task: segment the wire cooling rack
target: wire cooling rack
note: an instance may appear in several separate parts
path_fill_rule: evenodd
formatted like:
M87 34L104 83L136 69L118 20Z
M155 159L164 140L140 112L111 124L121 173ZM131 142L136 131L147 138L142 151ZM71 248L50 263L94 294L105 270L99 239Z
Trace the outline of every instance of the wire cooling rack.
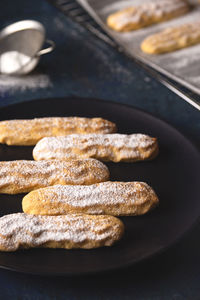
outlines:
M190 104L197 109L200 110L200 96L192 92L187 88L181 85L174 80L162 74L158 71L147 65L143 62L136 58L134 58L127 53L124 48L123 48L104 31L101 27L76 0L49 0L47 1L56 7L65 15L71 19L85 28L97 37L105 42L119 51L124 53L136 63L144 69L153 77L165 86Z

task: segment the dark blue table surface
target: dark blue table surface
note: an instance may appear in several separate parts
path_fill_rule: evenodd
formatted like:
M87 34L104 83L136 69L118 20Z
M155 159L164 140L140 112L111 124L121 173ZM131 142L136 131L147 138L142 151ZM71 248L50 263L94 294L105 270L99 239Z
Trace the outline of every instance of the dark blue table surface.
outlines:
M0 107L33 99L73 95L83 97L98 98L132 105L154 114L156 116L165 120L173 125L200 147L200 116L199 112L157 82L144 71L127 58L99 40L78 25L73 23L46 2L37 0L32 1L26 0L11 1L1 0L0 7L0 24L1 28L15 21L26 19L33 19L42 22L46 29L48 37L56 42L56 49L52 53L42 57L39 65L34 72L27 76L20 78L15 77L11 79L0 75ZM89 276L73 278L59 277L42 277L22 274L4 270L0 270L0 299L62 299L66 300L87 299L95 300L100 299L129 299L148 300L171 299L175 300L190 299L200 299L200 225L197 225L188 235L177 244L166 252L146 262L119 272L95 276Z

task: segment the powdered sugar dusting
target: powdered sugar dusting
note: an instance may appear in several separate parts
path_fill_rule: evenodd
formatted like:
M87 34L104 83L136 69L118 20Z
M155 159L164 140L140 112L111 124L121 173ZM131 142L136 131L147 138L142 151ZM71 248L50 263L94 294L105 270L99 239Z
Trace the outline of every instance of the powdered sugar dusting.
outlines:
M5 251L14 251L20 248L46 247L53 246L47 244L54 242L54 247L59 248L92 248L111 245L112 243L120 238L123 232L123 224L116 218L109 216L91 216L79 214L73 214L62 216L35 216L22 213L17 213L15 214L7 215L0 218L0 250Z
M110 181L88 186L68 186L70 185L63 186L57 185L53 187L49 187L35 191L24 197L23 202L23 209L27 207L29 211L23 210L26 212L35 214L34 208L36 207L40 214L47 214L51 215L56 214L65 214L71 212L82 212L92 214L128 215L135 215L144 213L157 204L158 199L151 187L143 182L108 182Z
M123 26L124 26L130 23L141 23L141 27L145 26L147 24L151 21L160 19L164 18L168 15L175 14L179 12L185 12L189 9L188 3L182 0L166 0L158 1L154 1L141 4L142 5L130 7L129 9L125 9L122 13L115 15L113 15L109 18L113 18L115 20L116 28L118 28L118 30L122 29L123 31Z
M83 136L77 134L74 134L63 137L59 137L45 138L38 142L33 151L33 155L36 160L49 159L60 159L75 158L79 157L83 158L92 157L99 159L106 160L118 161L123 160L137 160L144 159L151 155L155 150L157 145L156 139L150 137L150 136L142 134L134 134L130 135L120 134L88 134Z
M104 26L105 30L132 56L137 58L159 71L199 94L200 92L199 62L200 44L192 46L172 52L159 55L150 55L146 53L143 53L140 46L144 39L151 35L162 31L168 28L194 22L199 22L200 6L196 0L188 0L187 2L192 5L192 9L188 13L176 18L174 18L166 22L157 23L156 25L143 28L139 30L135 30L130 32L120 33L109 29L106 23L107 17L117 11L128 7L141 5L141 0L124 0L106 1L78 0L81 2L87 2L88 6L93 13L100 21ZM149 4L153 0L143 0L143 3Z
M127 83L128 82L133 82L134 73L123 65L119 61L114 58L116 54L103 44L97 39L92 36L88 38L88 34L86 39L85 28L77 24L73 24L73 27L70 28L70 35L76 41L84 36L84 45L81 54L84 59L84 54L87 49L97 62L95 66L96 70L98 74L104 82L106 78L110 79L110 72L112 72L113 76L117 78L121 82ZM66 35L66 31L65 29L66 25L65 24L60 17L55 17L53 21L56 27ZM109 72L105 72L108 68Z
M14 193L27 192L37 188L49 186L57 184L89 184L103 181L108 180L109 176L109 172L106 166L102 163L96 160L92 159L85 159L87 160L65 161L56 161L58 160L35 162L37 161L24 161L26 160L16 161L0 162L0 192L7 193Z
M13 76L1 75L0 78L0 93L3 94L7 92L11 94L19 90L20 91L33 90L46 88L52 86L52 83L48 75L44 74L39 74L35 75L31 74L33 75L19 76Z
M190 44L200 43L200 22L192 22L194 23L190 23L175 27L168 28L163 31L148 37L144 40L142 45L146 45L146 47L150 47L151 51L155 52L168 52L169 49L176 49L181 47L185 47ZM182 61L183 66L186 65L186 60Z
M116 125L110 121L100 118L69 117L51 117L47 118L39 118L20 120L16 120L0 121L0 142L5 143L9 145L35 145L40 139L44 137L55 136L62 136L73 133L85 134L86 133L109 133L116 132Z

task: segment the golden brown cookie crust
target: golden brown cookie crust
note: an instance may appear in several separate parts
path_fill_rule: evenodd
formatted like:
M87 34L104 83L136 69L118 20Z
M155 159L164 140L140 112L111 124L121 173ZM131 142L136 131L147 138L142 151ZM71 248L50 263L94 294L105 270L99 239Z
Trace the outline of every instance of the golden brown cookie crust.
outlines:
M104 161L109 161L118 162L122 161L127 162L133 162L143 160L153 159L158 153L158 146L157 139L143 134L134 134L130 135L118 134L98 134L78 135L74 134L64 137L57 137L45 138L38 142L33 151L33 156L35 160L42 160L55 159L64 160L80 158L84 159L87 158L95 158Z
M6 215L0 218L0 251L15 251L19 249L24 249L41 247L48 248L61 248L68 249L77 248L88 249L106 246L110 246L122 237L124 230L124 224L118 219L111 216L94 216L82 214L71 214L63 216L41 216L29 215L22 213L17 213L15 214Z
M141 47L142 51L149 54L159 54L173 51L191 46L200 43L200 22L194 22L192 23L186 24L175 27L168 28L158 33L152 35L148 37L142 42Z
M158 205L159 200L152 188L144 182L112 182L108 181L108 182L101 183L88 186L62 186L58 185L53 187L49 187L33 191L24 197L22 203L23 212L30 214L43 215L61 215L71 213L83 213L96 215L103 214L117 216L126 216L141 215L146 213Z
M190 8L188 1L184 0L159 0L155 1L148 2L134 7L129 7L111 14L107 19L107 25L111 28L116 31L122 32L126 32L138 29L144 27L149 26L155 23L163 22L170 19L177 17L184 14L188 12Z
M83 185L93 184L98 182L107 181L109 178L109 171L107 167L102 163L94 159L89 159L83 160L79 160L61 161L56 160L42 161L39 162L26 160L10 161L0 162L0 193L14 194L21 193L29 192L36 189L49 186L58 184L65 185L67 184L76 185L78 184Z
M62 136L75 133L81 134L92 133L113 133L117 131L116 125L110 121L100 118L92 118L70 117L51 117L47 118L37 118L28 120L16 120L0 121L0 142L9 145L34 145L41 139L45 137L52 136Z

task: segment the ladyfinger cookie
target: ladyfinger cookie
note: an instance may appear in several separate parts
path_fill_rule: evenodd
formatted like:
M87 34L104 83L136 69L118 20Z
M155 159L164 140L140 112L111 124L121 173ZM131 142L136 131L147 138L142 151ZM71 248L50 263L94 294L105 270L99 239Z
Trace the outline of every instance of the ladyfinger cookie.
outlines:
M25 160L0 162L0 193L15 194L28 192L32 190L53 185L59 184L63 185L68 184L88 184L93 184L98 182L105 181L109 179L109 172L107 167L102 163L97 160L93 159L88 159L84 160L80 160L60 161L56 160L48 161L42 161L38 162Z
M35 145L38 141L44 137L55 136L61 136L74 133L82 134L91 133L111 133L116 132L116 125L110 121L99 118L92 118L70 117L51 117L47 118L40 118L21 120L16 120L0 121L0 143L4 143L8 145Z
M80 135L74 134L69 136L61 137L57 137L45 138L39 141L33 150L33 156L35 160L54 159L64 160L80 158L95 158L104 161L110 161L117 162L121 161L130 162L154 158L158 152L158 144L156 139L146 135L140 134L125 135L123 134L94 134Z
M159 201L158 198L152 188L144 182L111 182L107 182L86 186L68 186L70 185L63 186L59 185L36 190L31 192L24 197L22 201L22 207L24 212L29 214L44 215L61 215L71 213L82 213L98 215L99 214L103 214L117 216L127 216L140 215L144 214L157 205Z
M51 248L63 248L67 249L78 248L88 249L111 245L122 237L124 230L124 224L118 219L111 216L94 216L82 214L71 214L63 216L37 216L20 213L16 213L14 214L6 215L0 218L0 251L15 251L19 249L23 249L40 247Z
M116 31L122 32L126 32L134 30L157 23L162 22L177 17L186 13L189 11L190 7L189 3L185 0L155 0L150 2L144 3L137 6L132 6L116 12L107 17L107 25L111 28Z
M158 33L152 35L148 37L142 42L141 47L142 51L149 54L159 54L173 51L194 45L198 43L200 43L200 22L195 22L191 23L182 25L176 27L168 28Z

